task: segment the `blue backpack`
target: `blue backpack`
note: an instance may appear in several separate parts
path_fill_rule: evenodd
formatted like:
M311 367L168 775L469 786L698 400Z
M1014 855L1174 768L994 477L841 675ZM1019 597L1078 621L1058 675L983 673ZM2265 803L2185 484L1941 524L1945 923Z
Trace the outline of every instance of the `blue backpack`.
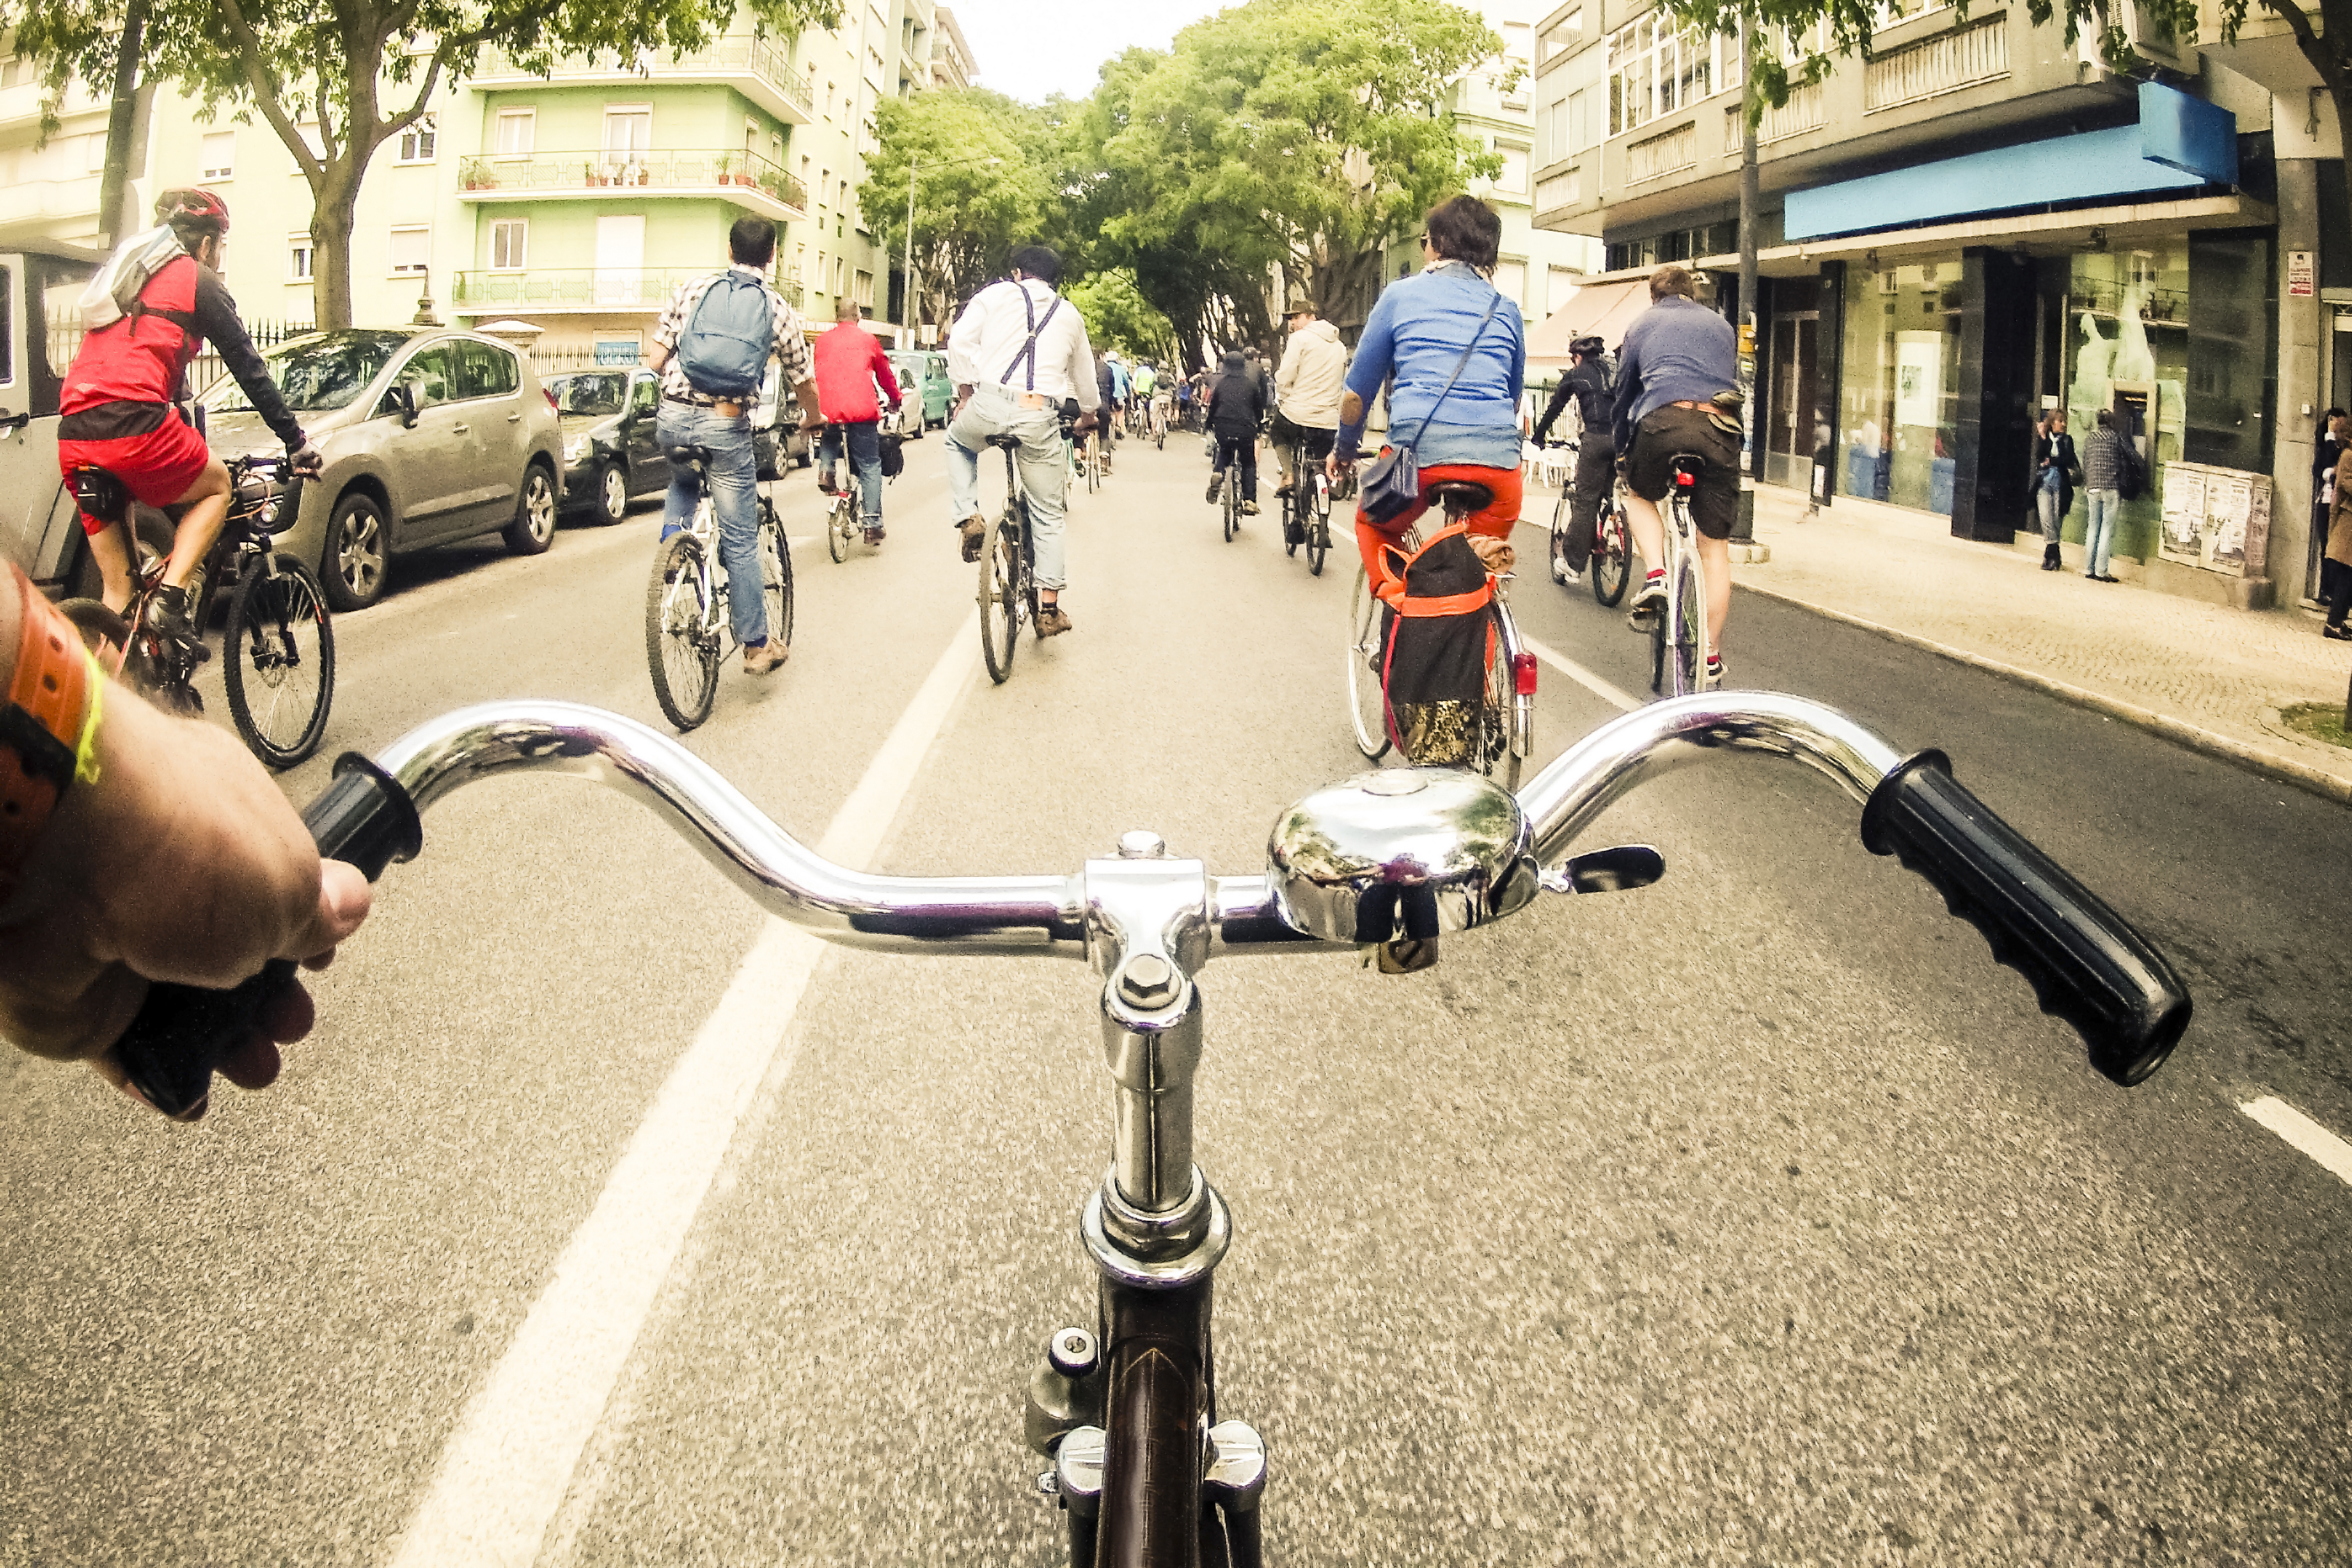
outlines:
M698 300L677 346L677 358L688 382L698 392L735 402L756 398L762 384L765 365L774 348L774 319L765 289L758 280L731 268L715 278Z

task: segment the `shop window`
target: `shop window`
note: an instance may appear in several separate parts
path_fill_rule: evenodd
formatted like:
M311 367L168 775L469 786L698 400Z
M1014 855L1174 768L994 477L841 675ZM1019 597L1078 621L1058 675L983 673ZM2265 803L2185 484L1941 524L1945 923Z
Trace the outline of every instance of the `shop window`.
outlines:
M2263 473L2272 469L2272 417L2275 401L2276 357L2271 325L2276 320L2275 279L2271 240L2263 235L2216 234L2191 235L2189 244L2189 345L2183 455L2187 461Z
M2100 412L2125 409L2145 422L2144 444L2152 481L2141 497L2123 504L2112 553L2137 560L2156 554L2165 465L2182 458L2190 402L2188 395L2192 309L2189 246L2176 238L2148 249L2077 254L2069 259L2064 312L2062 401L2078 451L2088 439ZM2084 538L2087 505L2078 493L2062 536L2077 543ZM2251 336L2213 355L2223 361L2235 358L2242 341L2263 341L2266 334L2255 327Z
M1874 270L1857 267L1847 269L1841 395L1843 400L1841 489L1844 494L1939 514L1950 514L1958 457L1961 258L1954 254Z

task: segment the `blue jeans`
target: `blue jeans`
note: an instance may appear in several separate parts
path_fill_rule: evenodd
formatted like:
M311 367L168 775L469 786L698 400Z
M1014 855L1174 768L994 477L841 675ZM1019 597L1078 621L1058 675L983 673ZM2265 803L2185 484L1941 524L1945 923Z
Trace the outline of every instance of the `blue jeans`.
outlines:
M2089 488L2084 491L2088 518L2085 542L2086 575L2102 578L2108 575L2109 559L2114 542L2116 526L2121 505L2119 488Z
M712 410L664 400L657 408L656 439L666 454L677 447L699 444L709 450L708 471L716 515L720 562L728 577L730 626L737 642L747 649L763 645L768 636L758 550L758 514L756 463L750 414L726 418ZM697 487L682 464L673 464L665 507L663 537L688 524L699 498Z
M2058 481L2058 471L2053 467L2044 470L2042 482L2036 486L2035 499L2041 520L2043 538L2046 545L2060 544L2063 517L2060 508L2061 492Z
M864 520L868 528L881 524L883 476L881 467L878 421L865 421L826 425L818 439L817 458L830 469L842 459L843 434L846 435L847 455L861 483Z

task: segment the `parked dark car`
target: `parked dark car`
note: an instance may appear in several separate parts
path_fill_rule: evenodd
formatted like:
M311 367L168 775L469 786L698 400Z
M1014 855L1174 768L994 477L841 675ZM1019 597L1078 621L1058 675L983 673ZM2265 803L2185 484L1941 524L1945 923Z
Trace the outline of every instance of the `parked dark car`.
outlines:
M575 372L552 378L545 384L555 402L562 444L567 508L588 511L598 522L609 525L623 520L632 498L665 490L669 481L669 464L655 435L660 385L652 371L620 367Z
M761 479L779 479L791 468L809 466L813 460L814 435L799 428L801 408L791 388L782 385L773 363L769 366L755 416L755 454Z
M99 581L96 565L84 543L74 498L63 484L57 461L60 385L70 361L71 327L79 321L77 300L104 256L71 246L42 240L0 248L0 558L14 563L54 597L95 597Z

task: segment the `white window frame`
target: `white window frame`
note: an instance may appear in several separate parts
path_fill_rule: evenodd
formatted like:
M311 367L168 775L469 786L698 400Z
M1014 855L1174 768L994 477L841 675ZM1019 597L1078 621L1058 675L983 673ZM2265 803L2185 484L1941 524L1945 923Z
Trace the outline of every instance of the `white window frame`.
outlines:
M437 155L437 124L435 113L426 112L401 132L395 151L395 164L421 165L436 162Z
M399 277L423 277L429 272L431 258L431 230L429 225L394 225L389 231L392 254L389 257L389 276ZM416 265L404 265L397 260L398 239L404 235L415 235L424 236L425 259Z
M290 284L311 284L315 276L315 245L312 236L306 232L289 235L287 281Z
M491 156L498 159L518 160L531 157L535 147L535 125L536 110L535 107L502 108L497 110L494 120ZM518 149L508 149L508 129L510 124L520 128L521 146Z
M1504 161L1504 169L1495 181L1495 189L1503 193L1525 197L1531 193L1534 156L1531 149L1515 144L1497 142L1494 150ZM1511 183L1511 156L1515 152L1520 161L1517 183Z
M608 160L625 155L633 161L651 152L654 107L650 102L605 103L601 122L602 152ZM612 129L615 120L641 123L644 133L644 145L615 149L612 141Z
M488 270L501 273L520 272L528 269L529 222L528 218L496 218L491 221ZM509 243L509 261L501 263L499 258L501 230L510 234L520 243Z
M1602 78L1607 88L1609 137L1625 134L1741 85L1738 40L1719 36L1697 38L1687 29L1668 28L1666 13L1654 10L1614 30L1605 41ZM1706 71L1703 91L1687 91L1692 85L1682 68L1685 59ZM1672 82L1673 90L1663 95L1657 88L1661 75Z
M231 131L206 131L200 139L198 180L207 185L233 181L236 158L236 132ZM228 150L228 161L226 165L215 166L205 163L206 145L216 137L226 138Z

